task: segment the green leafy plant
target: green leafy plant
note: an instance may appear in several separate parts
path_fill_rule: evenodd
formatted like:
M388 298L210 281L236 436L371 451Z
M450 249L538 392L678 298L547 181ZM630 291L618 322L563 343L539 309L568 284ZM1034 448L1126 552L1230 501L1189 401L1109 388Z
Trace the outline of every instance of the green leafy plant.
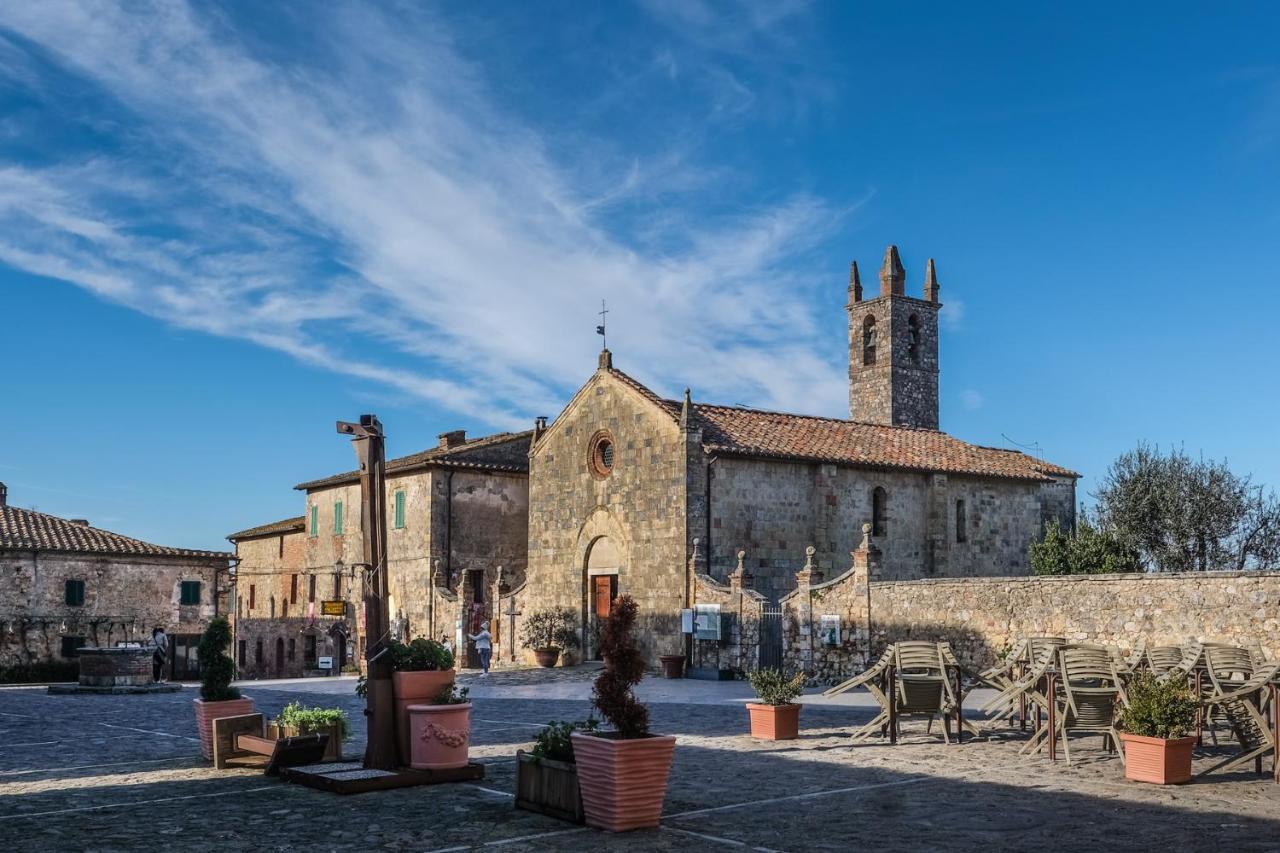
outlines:
M552 608L537 611L525 618L521 633L521 645L528 650L578 648L580 643L577 627L577 618L573 610L568 608Z
M760 702L764 704L777 706L792 704L794 699L801 695L806 681L805 673L799 673L789 679L781 669L766 668L748 673L748 679Z
M617 599L608 617L604 619L601 631L601 646L605 667L594 683L593 704L624 740L648 736L649 713L646 706L638 700L631 689L644 678L644 659L634 643L633 633L638 607L631 596L623 595Z
M1142 571L1138 553L1113 531L1095 526L1082 507L1075 534L1063 529L1056 519L1045 525L1044 536L1041 541L1032 543L1029 548L1030 562L1035 575L1057 575L1131 573Z
M454 657L451 651L440 642L420 637L407 644L397 641L391 643L389 652L393 669L397 671L439 671L451 669L454 665Z
M1117 724L1120 730L1139 736L1167 739L1183 738L1194 725L1198 704L1192 692L1183 684L1173 679L1162 681L1148 671L1136 674L1126 689L1129 705L1122 712Z
M363 674L358 677L354 687L355 694L362 699L367 698L368 684L367 677Z
M546 759L568 763L575 763L574 753L571 735L576 731L591 733L598 731L598 721L592 718L584 721L552 721L537 734L533 748L530 751L530 755L536 760Z
M198 659L202 677L201 698L207 702L226 701L240 698L240 690L231 686L235 671L234 661L225 653L232 640L230 625L225 617L219 616L211 620L202 636L197 649Z
M77 661L40 661L27 664L16 664L12 666L0 668L0 684L63 682L76 682L79 676L79 666Z
M469 688L465 687L459 688L455 682L452 682L433 698L433 704L441 705L464 704L469 703Z
M350 724L347 714L342 709L309 707L295 701L290 703L283 708L276 720L277 725L295 728L302 734L326 730L335 724L339 727L341 738L345 741L351 738Z

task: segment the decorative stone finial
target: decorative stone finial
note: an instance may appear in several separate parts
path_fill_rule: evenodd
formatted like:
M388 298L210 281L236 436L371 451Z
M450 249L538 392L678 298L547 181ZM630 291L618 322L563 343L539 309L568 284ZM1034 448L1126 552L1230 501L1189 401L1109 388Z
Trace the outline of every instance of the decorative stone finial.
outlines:
M858 303L862 301L863 297L863 291L856 260L851 262L849 284L849 294L850 304Z
M815 546L807 546L805 551L806 557L805 569L810 571L814 569L813 562L813 557L816 552Z
M881 296L892 295L905 295L905 271L900 259L897 247L891 244L886 250L883 263L879 274L881 286Z
M680 418L680 426L683 430L687 430L690 426L691 421L692 409L691 392L689 387L684 388L684 394Z
M925 300L931 303L937 303L939 294L940 287L937 278L934 259L930 258L927 263L924 287L924 296Z
M744 561L746 554L745 550L739 550L736 555L737 560L736 571L741 572L745 572Z
M613 367L611 351L607 349L602 349L599 355L598 365L599 369L612 369Z

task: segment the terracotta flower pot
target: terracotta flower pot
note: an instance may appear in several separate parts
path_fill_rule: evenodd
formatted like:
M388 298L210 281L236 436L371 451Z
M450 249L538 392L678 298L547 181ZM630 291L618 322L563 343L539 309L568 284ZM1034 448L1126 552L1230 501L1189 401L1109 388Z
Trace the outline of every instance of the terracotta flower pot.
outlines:
M193 700L195 719L201 745L202 754L206 760L213 760L212 720L249 714L255 712L252 697L243 696L239 699L207 702L199 698Z
M409 766L415 769L438 769L461 768L467 766L470 737L470 713L472 704L415 704L408 707L411 754Z
M455 680L455 670L450 669L431 671L397 671L392 673L392 682L397 730L397 742L398 754L401 765L408 765L411 758L409 743L409 706L416 704L429 704Z
M615 832L658 827L677 739L673 736L653 736L635 739L597 736L574 732L572 738L586 821L587 825Z
M1196 738L1192 736L1176 739L1167 739L1148 737L1122 732L1120 738L1124 745L1125 755L1125 775L1128 779L1159 784L1179 784L1189 781L1191 776L1192 751Z
M798 737L798 724L801 707L797 702L784 705L772 705L760 703L746 703L749 714L751 737L768 740L779 740L794 739Z
M664 678L671 679L679 679L683 677L684 673L685 655L661 655L660 660L663 670Z
M557 662L560 654L560 648L543 648L534 650L535 659L539 666L546 668L554 668Z

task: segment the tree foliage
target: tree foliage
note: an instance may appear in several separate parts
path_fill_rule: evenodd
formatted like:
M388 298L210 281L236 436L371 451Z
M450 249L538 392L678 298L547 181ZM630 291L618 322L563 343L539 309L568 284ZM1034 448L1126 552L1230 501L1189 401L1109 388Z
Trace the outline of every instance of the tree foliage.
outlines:
M1224 461L1194 459L1178 448L1166 452L1145 443L1115 459L1103 478L1097 494L1096 524L1136 551L1144 567L1161 571L1196 571L1272 567L1280 560L1280 502L1274 493L1252 482L1251 476L1234 473Z
M224 701L240 698L240 690L231 686L235 671L234 662L226 652L232 641L231 629L227 619L221 615L211 620L203 634L197 648L197 654L202 678L201 697L206 702Z
M638 607L630 595L623 595L616 600L610 613L603 621L601 633L601 646L605 667L594 683L593 704L622 737L628 739L648 736L649 709L634 696L632 688L642 680L644 673L644 659L635 644L633 633Z
M1043 540L1030 545L1030 563L1036 575L1104 574L1142 571L1137 551L1114 531L1101 529L1094 525L1082 507L1075 535L1063 529L1057 520L1047 523Z
M575 648L581 646L577 626L577 616L571 608L550 608L531 613L524 621L521 638L522 646L527 649L554 649Z

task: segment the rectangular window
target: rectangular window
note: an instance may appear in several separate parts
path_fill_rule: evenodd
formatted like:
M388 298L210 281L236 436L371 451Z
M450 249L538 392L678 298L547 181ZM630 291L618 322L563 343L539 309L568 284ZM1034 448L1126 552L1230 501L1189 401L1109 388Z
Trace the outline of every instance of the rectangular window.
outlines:
M201 581L182 581L180 591L180 605L199 605L201 594Z
M314 668L317 664L317 641L315 635L309 635L304 638L305 643L304 652L305 656L304 660L306 667Z
M248 608L251 613L254 610L256 605L256 585L250 583L249 592L249 601Z
M284 555L284 537L282 534L278 541L278 557L283 559Z
M85 646L85 638L81 636L63 636L61 639L61 657L65 659L72 659L78 657L78 652L81 647Z
M343 501L336 501L334 507L334 534L343 534Z
M287 655L287 660L292 663L295 659L296 641L293 637L288 640Z
M956 533L956 543L963 543L967 541L967 531L966 527L967 523L965 501L961 499L956 501L955 517Z
M309 602L316 602L316 576L313 574L309 576Z
M69 606L83 606L85 594L85 582L82 580L66 580L65 585L65 603Z
M404 528L405 524L405 495L404 491L396 491L394 498L394 527L398 529Z
M298 577L296 573L291 575L289 601L292 605L297 603L298 585Z
M318 535L318 506L312 505L310 508L310 515L309 534L314 537Z
M246 655L247 641L242 639L239 641L238 656L240 666L244 666L246 662Z

